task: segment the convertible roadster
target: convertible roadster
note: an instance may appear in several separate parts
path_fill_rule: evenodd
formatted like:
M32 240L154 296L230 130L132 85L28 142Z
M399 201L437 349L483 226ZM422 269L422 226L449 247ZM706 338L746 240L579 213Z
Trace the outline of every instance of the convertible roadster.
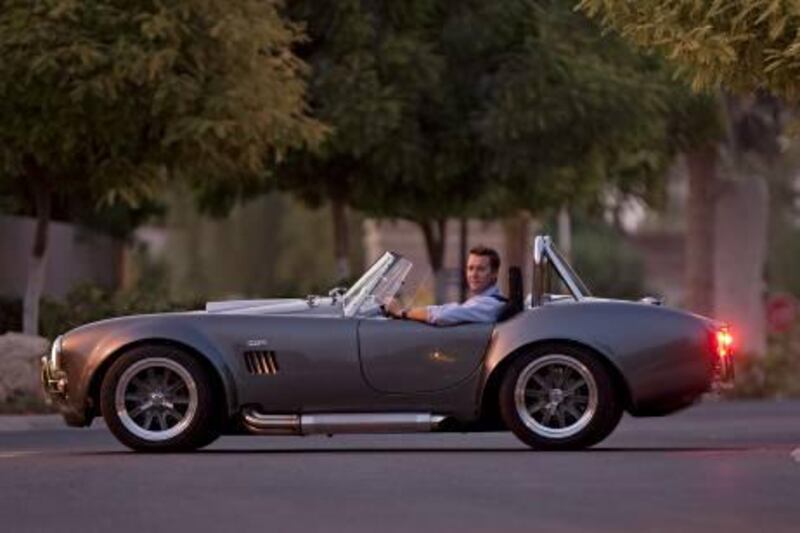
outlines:
M665 415L692 404L715 383L732 379L732 338L725 324L661 305L655 298L635 302L594 298L547 236L538 236L534 244L532 291L524 297L520 268L509 269L509 296L497 323L440 327L385 317L381 305L396 296L413 264L397 253L385 252L350 289L334 289L327 297L211 302L205 310L117 318L85 325L59 336L42 362L42 384L69 426L87 426L101 414L113 434L125 445L138 451L180 451L201 448L223 434L294 435L354 433L510 431L532 448L548 450L580 449L599 443L613 431L625 410L636 417Z

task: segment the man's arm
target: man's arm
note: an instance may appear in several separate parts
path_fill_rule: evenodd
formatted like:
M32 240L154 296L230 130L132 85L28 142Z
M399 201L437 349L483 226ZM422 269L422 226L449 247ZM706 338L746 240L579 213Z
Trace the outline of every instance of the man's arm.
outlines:
M400 319L408 319L427 323L439 326L447 326L465 323L489 323L495 321L504 304L501 300L486 296L478 296L463 304L452 303L448 304L423 307L416 307L403 311L401 305L395 300L391 300L386 306L386 311L390 316Z
M427 307L428 322L438 326L448 326L466 323L490 323L496 321L498 315L504 304L503 302L494 298L486 296L480 296L472 298L463 304L449 304Z
M398 301L392 298L386 306L386 313L395 318L408 319L428 323L428 309L425 307L415 307L404 310Z
M428 322L428 313L427 308L423 307L414 307L406 310L405 313L405 318L411 320L423 322Z

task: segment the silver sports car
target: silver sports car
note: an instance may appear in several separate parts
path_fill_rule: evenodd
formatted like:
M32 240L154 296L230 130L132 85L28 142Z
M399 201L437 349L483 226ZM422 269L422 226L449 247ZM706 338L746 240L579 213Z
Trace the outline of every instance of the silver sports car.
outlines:
M532 292L525 298L519 268L509 268L509 298L497 323L476 323L442 327L388 318L381 312L382 305L397 294L413 265L406 258L388 251L349 289L335 289L326 297L212 302L204 310L117 318L82 326L58 337L42 363L43 386L70 426L87 426L101 414L114 435L129 448L142 451L192 450L209 444L221 434L296 435L352 433L511 431L532 448L555 450L588 448L613 432L624 410L635 416L662 416L692 404L715 383L732 379L732 338L725 324L661 305L657 300L625 301L594 298L546 235L535 239Z

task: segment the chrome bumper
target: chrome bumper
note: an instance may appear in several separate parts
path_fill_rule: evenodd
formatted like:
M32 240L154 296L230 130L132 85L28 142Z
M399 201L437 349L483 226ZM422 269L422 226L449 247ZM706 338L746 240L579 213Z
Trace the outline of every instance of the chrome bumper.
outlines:
M49 403L56 406L67 424L74 427L84 427L91 424L92 416L81 400L70 397L70 385L68 375L63 364L62 351L62 338L60 335L54 342L49 356L41 357L41 383L44 394Z
M66 399L68 382L66 372L63 371L62 358L63 336L58 336L53 342L51 348L49 357L44 355L41 359L41 383L46 397L50 400L57 403Z
M45 397L54 402L60 402L66 400L67 387L68 383L66 373L61 369L52 369L47 357L43 356L41 359L41 382Z

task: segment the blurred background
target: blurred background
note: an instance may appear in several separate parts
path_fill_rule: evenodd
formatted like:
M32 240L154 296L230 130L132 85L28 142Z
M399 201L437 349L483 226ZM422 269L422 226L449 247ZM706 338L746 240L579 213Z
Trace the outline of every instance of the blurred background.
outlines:
M800 291L800 144L796 132L800 12L763 0L740 12L711 3L639 1L635 10L623 0L275 0L142 2L49 0L41 2L13 0L0 13L0 339L0 367L26 335L48 338L88 321L126 314L200 308L212 299L302 296L350 283L387 248L402 253L416 264L411 282L417 303L462 299L464 252L477 243L497 248L506 266L518 264L530 272L533 235L550 233L595 295L617 298L664 297L665 303L730 322L737 340L740 368L735 396L800 395L800 337L796 298ZM22 388L0 382L0 400L21 402Z

